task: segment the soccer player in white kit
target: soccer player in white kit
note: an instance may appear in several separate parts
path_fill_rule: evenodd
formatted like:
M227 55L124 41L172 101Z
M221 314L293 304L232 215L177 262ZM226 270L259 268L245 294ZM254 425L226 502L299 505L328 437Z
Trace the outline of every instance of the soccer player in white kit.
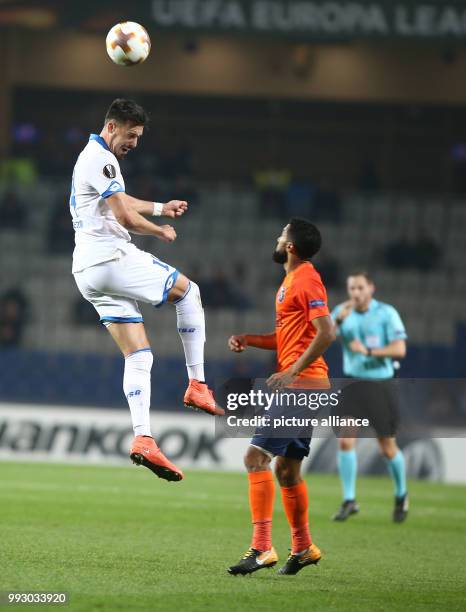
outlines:
M224 413L216 404L212 392L205 383L204 364L205 321L198 285L169 265L132 244L129 232L153 236L165 242L174 242L177 234L171 225L156 225L142 215L164 216L174 218L184 214L188 205L185 201L173 200L163 204L139 200L127 194L118 161L136 147L149 118L143 108L131 100L117 99L110 106L100 135L92 134L87 145L80 154L74 168L70 200L70 207L75 233L75 244L72 272L81 294L94 306L107 329L119 347L125 359L123 389L129 405L135 437L130 450L130 457L134 463L148 467L159 477L171 481L180 481L184 474L163 455L152 437L150 423L151 370L153 362L152 352L138 305L138 300L158 307L167 301L175 304L178 331L184 347L189 383L184 398L185 405L202 410L212 415Z

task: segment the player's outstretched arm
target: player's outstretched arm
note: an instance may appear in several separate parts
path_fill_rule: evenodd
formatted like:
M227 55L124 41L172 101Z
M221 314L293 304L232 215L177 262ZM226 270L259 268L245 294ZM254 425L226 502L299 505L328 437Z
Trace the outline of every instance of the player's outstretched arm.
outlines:
M151 235L156 237L165 242L173 242L176 238L176 233L173 227L169 225L159 226L146 219L130 205L128 199L130 196L123 192L118 192L105 199L119 223L129 231L136 234L145 235Z
M127 194L125 193L128 205L134 210L142 215L153 216L163 216L171 218L181 217L186 211L188 207L188 203L186 201L174 200L159 205L158 203L141 200Z
M267 350L276 350L277 347L276 342L276 334L274 333L263 335L253 335L249 334L237 335L232 335L228 341L228 345L231 351L236 352L243 352L247 346L250 346Z
M175 200L171 200L163 205L162 212L162 216L173 218L181 216L185 213L188 207L188 203L185 201Z

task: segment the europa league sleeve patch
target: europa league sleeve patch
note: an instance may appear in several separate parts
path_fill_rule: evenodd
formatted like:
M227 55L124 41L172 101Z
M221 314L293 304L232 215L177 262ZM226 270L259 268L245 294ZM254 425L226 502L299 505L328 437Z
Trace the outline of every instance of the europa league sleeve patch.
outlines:
M114 166L110 164L106 164L103 169L103 173L107 178L112 179L116 177L116 170Z

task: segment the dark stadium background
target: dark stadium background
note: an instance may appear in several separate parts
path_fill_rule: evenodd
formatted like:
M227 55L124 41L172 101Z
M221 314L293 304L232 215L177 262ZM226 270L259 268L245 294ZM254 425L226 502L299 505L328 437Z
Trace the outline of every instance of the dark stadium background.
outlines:
M175 223L179 238L171 247L146 238L135 241L190 275L201 285L207 316L207 377L212 381L231 376L265 375L273 370L273 359L255 350L238 358L227 351L226 339L232 332L272 330L274 296L281 272L270 260L276 237L291 213L309 217L321 227L325 246L316 263L328 287L331 307L345 298L344 277L352 268L369 268L376 281L378 298L396 305L406 323L410 346L399 375L407 377L460 377L465 374L465 325L466 121L466 33L462 2L400 2L398 15L390 2L357 3L362 17L349 22L348 3L313 2L320 20L305 31L290 18L293 2L278 2L260 28L251 17L255 2L224 2L208 23L200 3L146 2L49 2L1 2L0 7L0 154L0 401L114 407L126 406L121 388L122 360L92 309L80 298L70 272L73 234L67 206L72 165L91 131L100 131L104 111L115 96L132 96L149 109L153 121L139 148L122 164L129 192L148 199L185 198L191 202L188 215ZM159 311L143 308L155 356L153 375L154 409L179 409L185 382L185 370L172 307L167 305ZM105 31L123 16L144 23L152 37L153 51L145 64L131 69L114 66L105 53ZM327 353L332 375L341 375L340 350L337 344ZM364 13L370 3L385 20L385 30ZM242 11L244 24L231 21L232 10Z

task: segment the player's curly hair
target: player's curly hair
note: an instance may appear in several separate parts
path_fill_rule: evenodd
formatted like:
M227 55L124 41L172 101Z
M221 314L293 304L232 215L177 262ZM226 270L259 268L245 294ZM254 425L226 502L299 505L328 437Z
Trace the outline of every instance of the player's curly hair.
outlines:
M310 259L317 254L321 247L322 243L321 233L317 227L309 221L305 219L294 217L289 222L288 237L295 247L296 253L301 259L306 260Z
M135 125L142 126L146 126L149 121L149 116L145 110L133 100L121 98L116 98L111 104L105 116L105 123L111 120L121 123L125 123L129 122Z

